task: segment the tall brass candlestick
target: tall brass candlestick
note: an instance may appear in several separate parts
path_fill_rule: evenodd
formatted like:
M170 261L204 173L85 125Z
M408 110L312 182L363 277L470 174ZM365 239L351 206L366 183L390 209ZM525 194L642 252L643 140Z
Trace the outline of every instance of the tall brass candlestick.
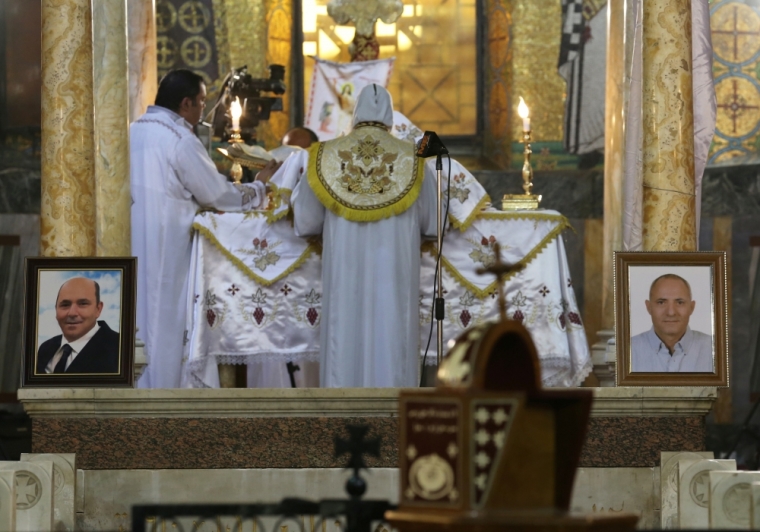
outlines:
M241 164L235 159L230 170L230 176L235 184L241 184L243 175L243 170ZM229 144L232 145L243 142L241 135L241 131L238 127L237 129L233 129L229 140Z
M243 110L238 97L230 103L230 113L232 120L232 130L230 138L228 142L232 145L243 142L241 135L240 119L242 115ZM240 184L243 176L243 170L241 164L235 160L230 171L230 176L233 180L235 184Z
M521 96L518 112L523 122L524 163L522 169L523 189L525 194L505 194L502 201L502 210L537 210L542 196L531 194L533 184L532 182L533 174L530 158L532 151L530 143L531 137L529 110Z
M530 143L531 137L531 131L529 130L523 132L524 154L524 162L522 170L523 185L522 188L524 189L525 195L531 195L533 172L530 159L531 157L532 151Z

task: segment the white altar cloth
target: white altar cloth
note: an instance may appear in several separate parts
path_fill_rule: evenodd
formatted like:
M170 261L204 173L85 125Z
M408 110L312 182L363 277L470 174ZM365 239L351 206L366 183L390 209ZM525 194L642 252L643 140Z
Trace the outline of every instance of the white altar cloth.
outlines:
M183 387L219 387L217 364L247 364L258 371L271 372L273 367L281 368L270 376L260 375L253 379L258 386L287 386L283 367L290 360L310 369L300 382L315 385L313 374L319 356L319 329L321 289L321 264L319 240L309 241L295 236L288 217L273 217L270 211L242 213L201 212L195 218L185 355L183 359ZM494 261L493 242L500 242L503 262L524 264L526 269L511 276L505 284L508 316L521 321L531 333L539 354L544 386L578 386L591 371L590 350L580 318L560 233L569 226L565 217L552 210L506 212L489 209L478 213L470 222L448 230L443 242L443 283L445 304L444 345L468 327L498 317L495 279L475 274L475 270ZM430 333L435 243L426 243L422 249L420 309L420 356L424 354ZM436 341L433 333L425 362L434 365L436 358Z

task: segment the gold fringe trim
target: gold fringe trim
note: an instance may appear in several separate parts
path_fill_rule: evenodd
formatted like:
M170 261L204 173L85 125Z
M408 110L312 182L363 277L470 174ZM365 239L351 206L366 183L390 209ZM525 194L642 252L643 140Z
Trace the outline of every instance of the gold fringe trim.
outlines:
M272 192L272 199L275 203L274 208L266 211L266 220L268 224L272 224L288 215L291 209L289 199L292 194L292 189L280 188L275 185L270 183L270 185ZM277 210L284 202L288 206L284 209L278 212Z
M465 220L461 222L452 215L450 213L449 218L453 227L463 232L469 227L482 211L482 210L491 200L487 193L478 203Z
M234 255L222 245L208 228L196 222L192 227L205 237L210 242L229 260L251 279L262 286L269 286L280 280L290 274L301 266L315 250L313 245L310 243L300 257L278 276L271 280L264 279L255 273L238 258Z
M496 219L505 218L517 219L515 218L558 221L558 225L553 229L516 264L526 266L544 249L568 227L572 228L565 217L561 215L553 215L538 213L532 213L525 215L524 213L500 212L494 213L490 212L485 214L510 215L508 216L484 216L484 218ZM483 299L489 295L496 289L498 281L495 280L483 289L478 288L463 276L446 258L442 256L442 264L457 282L473 293L478 299ZM436 250L434 245L430 245L427 249L428 253L435 258L436 254ZM506 275L502 281L507 281L520 272L514 271Z
M350 221L359 222L373 222L401 214L410 208L418 197L423 183L424 168L422 159L416 158L414 163L416 167L414 181L406 194L390 205L370 210L357 209L346 206L336 199L322 182L318 173L319 154L323 143L315 143L309 149L309 160L307 174L308 182L317 198L325 207L336 215Z

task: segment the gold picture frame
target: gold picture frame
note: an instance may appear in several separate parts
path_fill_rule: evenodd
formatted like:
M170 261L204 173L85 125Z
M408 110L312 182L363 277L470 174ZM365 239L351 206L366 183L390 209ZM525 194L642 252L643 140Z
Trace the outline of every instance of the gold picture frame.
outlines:
M617 359L616 380L617 386L708 386L727 387L729 383L728 350L728 286L726 253L719 251L699 252L614 252L615 334Z

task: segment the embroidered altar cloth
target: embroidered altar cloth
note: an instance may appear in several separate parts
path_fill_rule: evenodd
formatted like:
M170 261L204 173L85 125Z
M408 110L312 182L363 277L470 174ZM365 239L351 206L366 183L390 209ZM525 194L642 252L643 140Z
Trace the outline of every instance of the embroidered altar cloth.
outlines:
M318 361L321 288L321 263L319 242L297 238L287 217L274 218L271 211L243 213L202 212L195 217L187 328L183 366L183 387L219 387L217 363L236 364L278 363ZM505 284L508 316L523 323L530 332L538 349L544 386L578 386L591 371L590 353L572 285L561 234L568 225L566 218L554 211L503 212L488 208L474 215L467 226L450 227L443 241L443 284L445 303L444 346L470 326L498 318L497 291L493 277L476 275L475 270L494 262L493 242L501 244L503 262L525 264L525 269L510 276ZM435 332L431 334L432 296L436 250L435 243L427 243L422 246L420 298L420 355L428 365L436 362Z

